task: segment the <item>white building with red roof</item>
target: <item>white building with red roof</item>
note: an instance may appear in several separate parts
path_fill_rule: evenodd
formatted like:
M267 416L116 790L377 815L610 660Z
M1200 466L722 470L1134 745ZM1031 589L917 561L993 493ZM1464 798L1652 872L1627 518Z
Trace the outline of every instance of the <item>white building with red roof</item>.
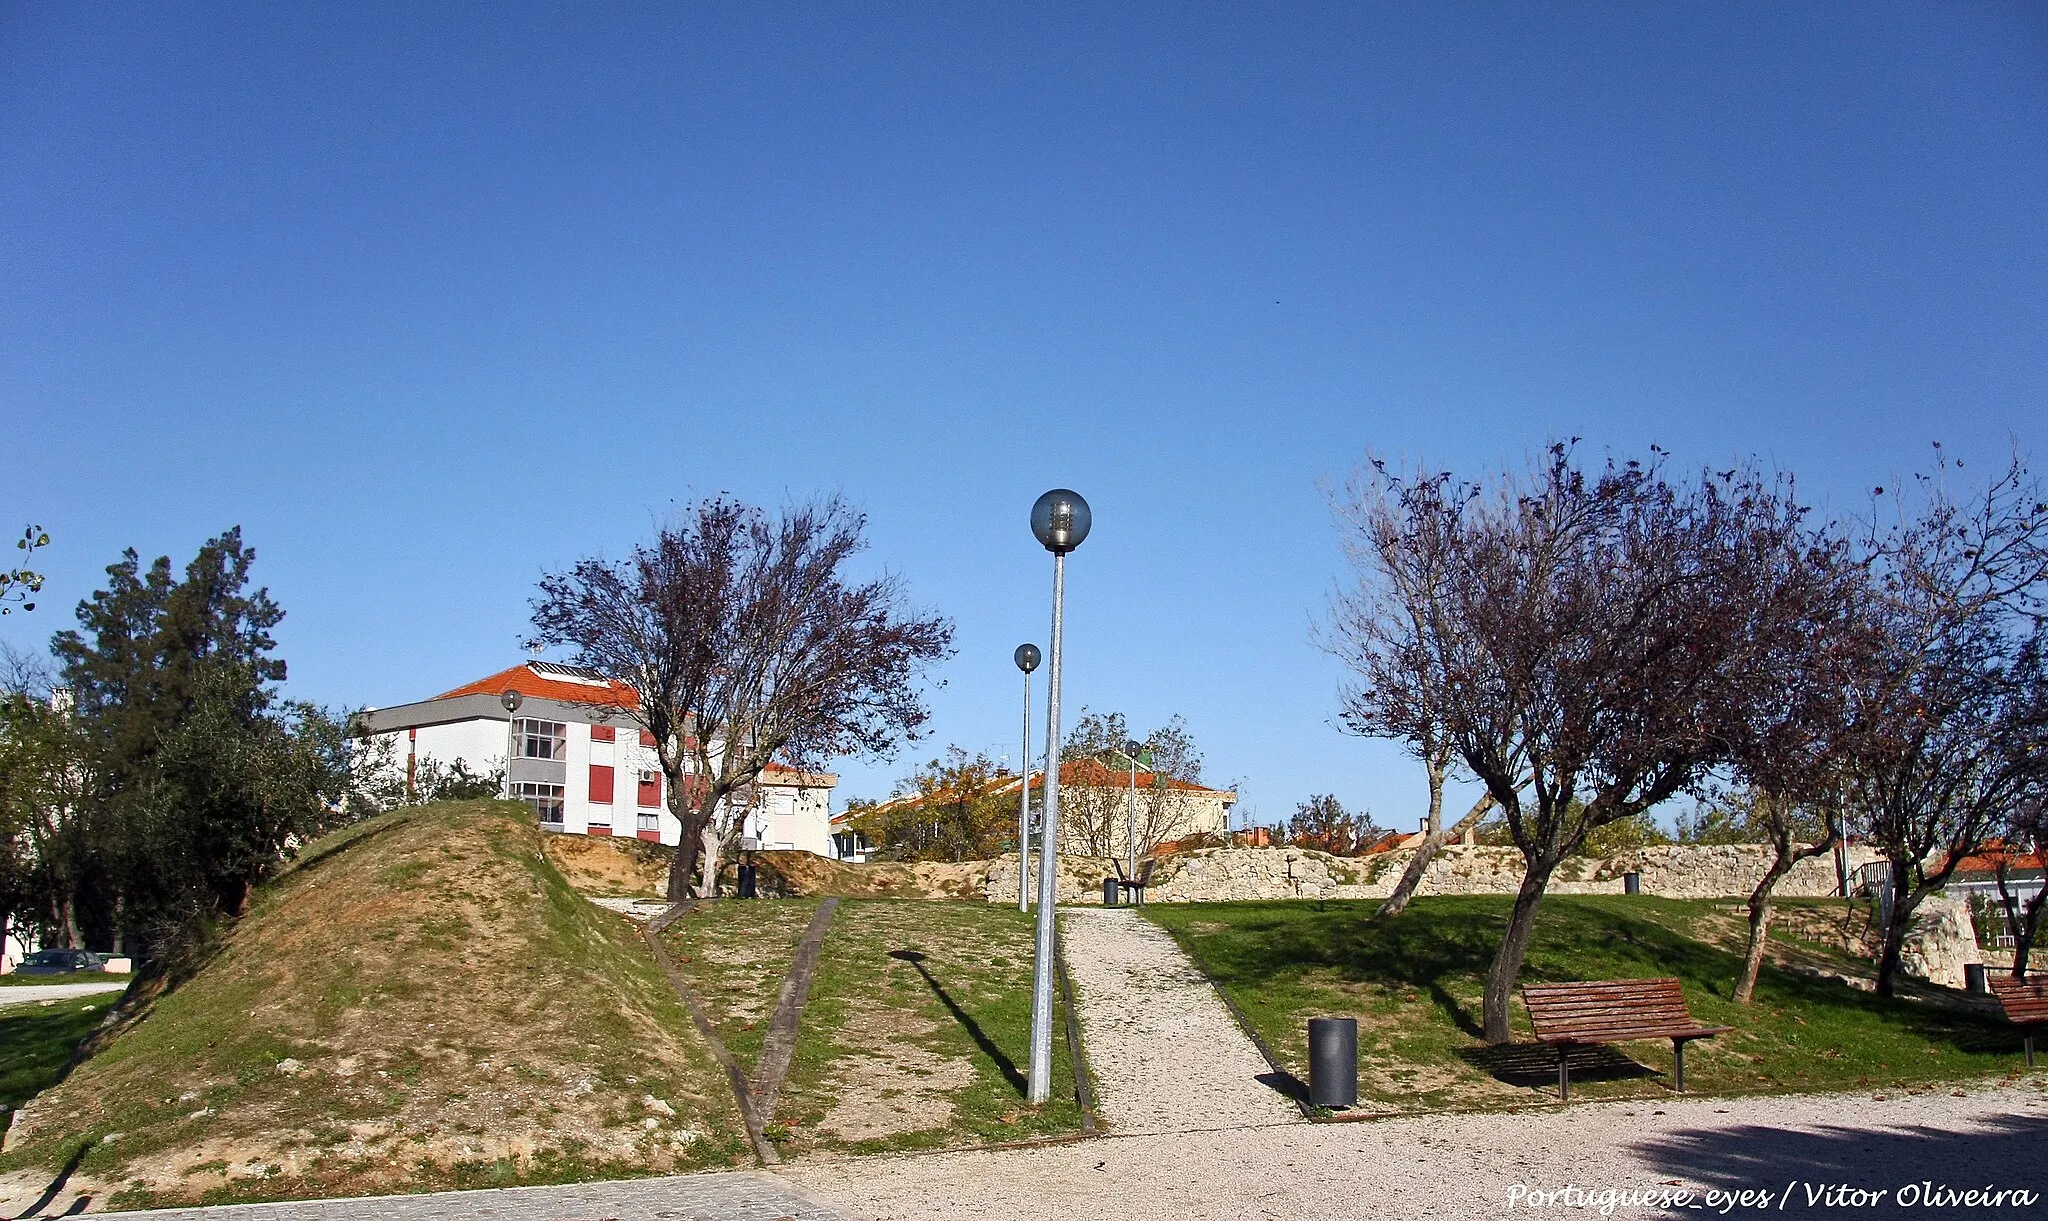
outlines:
M429 759L447 767L459 762L478 775L505 770L508 796L531 806L542 829L564 833L632 837L672 845L680 840L681 824L667 809L667 794L653 739L636 721L637 691L594 672L544 661L530 661L417 702L366 711L363 720L371 740L388 742L397 763L410 776ZM835 855L828 805L837 776L770 764L748 794L742 842L745 847L805 850L824 856ZM516 710L507 710L508 692L518 695Z

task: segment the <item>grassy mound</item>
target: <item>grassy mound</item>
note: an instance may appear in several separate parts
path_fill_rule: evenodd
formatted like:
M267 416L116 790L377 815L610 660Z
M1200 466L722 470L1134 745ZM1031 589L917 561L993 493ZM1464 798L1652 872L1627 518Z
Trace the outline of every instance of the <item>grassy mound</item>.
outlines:
M524 807L490 801L423 807L373 819L309 847L296 866L263 890L212 961L14 1119L1 1169L57 1171L83 1150L76 1174L129 1204L285 1198L629 1176L744 1160L745 1139L722 1076L630 925L581 899L548 861Z
M1555 1051L1531 1043L1525 1012L1515 1003L1517 1045L1488 1048L1479 1035L1483 984L1512 902L1510 896L1424 897L1398 918L1373 919L1377 902L1286 902L1148 906L1145 914L1173 932L1236 1003L1290 1071L1306 1078L1306 1020L1315 1016L1351 1016L1359 1020L1360 1100L1365 1110L1385 1112L1529 1105L1555 1100ZM1736 1030L1687 1049L1687 1091L1709 1093L1874 1088L1918 1090L1961 1078L2015 1070L2021 1062L2018 1032L1971 1009L1876 996L1818 972L1832 968L1852 977L1860 965L1821 942L1774 936L1780 965L1766 965L1751 1006L1735 1005L1730 996L1741 965L1741 925L1716 903L1616 896L1550 896L1544 901L1523 975L1524 982L1677 976L1695 1018ZM1644 1041L1573 1052L1574 1098L1662 1097L1668 1089L1672 1055L1669 1041ZM1808 901L1796 914L1824 924L1826 903Z

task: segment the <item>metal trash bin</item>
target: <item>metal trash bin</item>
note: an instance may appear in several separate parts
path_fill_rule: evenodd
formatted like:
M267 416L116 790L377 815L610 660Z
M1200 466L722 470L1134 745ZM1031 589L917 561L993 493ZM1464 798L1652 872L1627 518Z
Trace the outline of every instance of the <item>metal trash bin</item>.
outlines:
M1309 1084L1310 1102L1317 1107L1340 1108L1356 1107L1358 1094L1357 1022L1352 1018L1310 1018L1308 1027L1310 1080Z
M1108 907L1114 907L1118 906L1120 883L1116 878L1110 877L1103 880L1103 906Z
M1625 894L1630 895L1641 895L1641 872L1631 871L1625 873L1623 877Z
M742 899L754 899L758 897L758 874L756 865L743 863L738 866L738 897Z
M1990 994L1987 965L1980 963L1964 964L1965 987L1968 992L1978 994Z

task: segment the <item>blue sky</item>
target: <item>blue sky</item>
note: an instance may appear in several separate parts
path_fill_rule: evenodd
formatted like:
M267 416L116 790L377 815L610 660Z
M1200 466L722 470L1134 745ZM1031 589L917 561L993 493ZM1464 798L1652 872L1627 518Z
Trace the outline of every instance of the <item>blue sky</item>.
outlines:
M892 762L845 761L841 795L872 795L946 742L1016 753L1014 645L1046 638L1050 565L1025 526L1038 492L1071 485L1095 506L1095 533L1071 561L1067 708L1125 709L1141 728L1184 714L1219 781L1242 779L1246 804L1268 821L1322 791L1406 827L1420 810L1420 773L1395 750L1333 729L1339 671L1307 638L1342 561L1317 480L1342 477L1370 448L1477 473L1567 435L1629 455L1660 443L1687 466L1751 455L1795 470L1812 495L1842 506L1925 459L1931 440L1987 465L2014 440L2039 453L2048 361L2048 11L2032 4L1190 5L22 5L0 9L0 524L40 521L54 536L42 609L0 621L0 640L40 646L123 547L185 559L207 535L240 522L287 617L280 634L293 695L341 707L409 701L513 663L537 576L589 554L622 555L690 497L723 490L759 502L838 491L870 513L871 553L959 626L927 740Z

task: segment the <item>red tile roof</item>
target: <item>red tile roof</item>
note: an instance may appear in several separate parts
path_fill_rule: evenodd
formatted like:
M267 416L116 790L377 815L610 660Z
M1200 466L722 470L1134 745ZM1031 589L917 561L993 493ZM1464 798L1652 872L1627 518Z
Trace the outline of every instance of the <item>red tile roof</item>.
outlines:
M437 700L474 695L499 695L509 689L529 698L544 698L566 703L635 709L639 702L637 692L625 683L610 681L603 685L545 676L526 664L521 664L433 697Z

